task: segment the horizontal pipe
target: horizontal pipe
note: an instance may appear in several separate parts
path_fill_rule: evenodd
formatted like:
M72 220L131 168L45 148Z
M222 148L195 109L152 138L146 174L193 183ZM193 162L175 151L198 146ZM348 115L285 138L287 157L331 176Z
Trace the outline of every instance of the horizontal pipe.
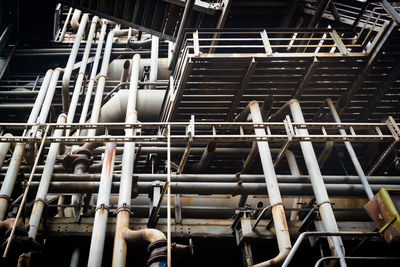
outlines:
M197 194L206 195L217 194L236 195L240 194L257 195L266 195L266 187L265 183L243 183L240 185L237 183L213 183L191 182L172 182L171 187L172 193L179 194ZM51 182L49 192L56 193L96 193L98 190L99 182ZM364 190L362 185L356 184L326 184L326 189L331 196L342 197L364 197ZM299 184L289 183L280 183L279 188L283 196L301 196L306 197L313 196L312 184L297 183ZM139 193L151 193L155 182L138 182L138 187ZM113 182L112 187L112 192L117 193L120 186L120 182ZM376 193L383 187L380 185L371 185L371 189ZM396 184L386 184L384 188L393 188L400 189L400 185ZM31 186L34 188L38 186L40 182L34 181Z
M179 174L181 175L171 174L171 181L190 182L237 182L238 178L236 174ZM78 174L56 173L52 175L52 181L99 181L101 176L100 174ZM323 178L326 184L359 184L359 176L334 175L330 176L326 174ZM367 179L370 184L382 185L389 184L400 184L400 176L367 176ZM277 175L278 182L283 183L309 183L310 179L308 175ZM138 174L133 174L137 177L138 181L148 182L157 180L165 182L167 178L167 174ZM262 183L265 179L263 175L253 174L240 174L240 180L247 183ZM118 181L122 175L114 173L113 179ZM39 172L34 175L34 180L40 179L41 175ZM5 174L0 174L0 179L4 178ZM29 174L25 173L23 177L29 177Z

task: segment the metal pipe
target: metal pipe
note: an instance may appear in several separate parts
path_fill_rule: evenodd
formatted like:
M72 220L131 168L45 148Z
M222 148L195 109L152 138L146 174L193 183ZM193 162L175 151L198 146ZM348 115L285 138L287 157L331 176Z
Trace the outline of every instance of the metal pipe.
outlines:
M93 226L90 248L88 262L88 266L101 266L103 254L106 231L107 222L108 218L108 211L110 203L110 196L112 184L113 173L114 163L116 152L116 143L107 143L105 152L104 156L103 165L100 182L95 215Z
M57 82L61 70L62 69L58 68L53 71L47 71L38 95L36 99L27 123L35 123L38 117L39 123L45 123L50 109L51 103L53 99L55 89ZM16 180L21 164L22 159L25 153L25 143L17 143L15 146L14 151L5 176L0 192L0 220L4 219L8 206L8 201L11 196Z
M301 175L295 156L293 152L289 150L286 150L285 152L285 156L287 160L289 166L290 172L292 176L299 176ZM301 200L301 198L294 198L292 204L292 208L296 210L293 210L290 215L290 221L295 221L298 214L298 210L295 209L298 208L298 204Z
M56 159L59 151L60 143L51 143L47 157L45 167L42 174L38 190L36 196L29 222L30 227L29 230L29 236L35 239L37 234L38 229L43 210L46 203L46 197L50 184ZM60 114L57 121L58 125L66 122L67 118L66 114ZM56 137L60 137L63 133L63 129L55 129L53 136Z
M103 59L100 72L96 92L91 114L90 123L97 123L99 116L103 97L104 89L107 77L107 73L108 67L110 60L114 36L120 36L129 32L126 30L113 30L108 33L106 43L105 50L103 55ZM96 136L96 129L90 129L88 132L88 136Z
M372 199L374 196L364 172L355 152L350 142L346 141L344 143L347 150L354 166L356 171L365 190L366 196L367 194L368 199ZM328 105L335 122L337 123L341 123L341 120L331 99L329 97L325 100ZM347 135L346 130L342 129L339 129L340 134L343 135Z
M58 40L56 41L61 42L62 42L64 38L67 28L70 18L72 14L73 9L72 6L69 10L68 14L66 18L61 32Z
M152 82L157 82L158 73L158 69L159 49L159 37L153 35L151 41L152 39L151 46L151 61L150 74L149 81ZM149 89L155 89L156 87L155 85L151 85L150 84Z
M209 165L215 153L216 149L216 142L210 142L205 149L203 153L199 162L197 162L194 168L196 171L197 172L201 172L205 170Z
M209 182L232 183L237 182L237 174L232 174L172 174L171 177L172 181L179 182L202 182L206 183ZM75 174L63 173L54 173L52 177L52 181L63 181L67 182L78 181L99 181L101 175L94 173ZM358 176L337 175L338 176L323 176L324 182L327 184L342 184L347 185L356 184L360 181ZM308 175L277 175L278 182L281 183L304 184L309 184L310 179ZM367 176L368 182L374 185L400 184L400 176ZM162 181L162 182L167 180L167 174L145 174L135 174L139 182L148 182L156 180ZM264 175L254 174L240 174L240 179L245 183L261 183L265 180ZM33 180L40 180L41 175L40 173L36 173ZM121 176L120 174L114 174L114 180L119 181ZM23 177L27 177L30 175L25 173ZM0 178L5 176L3 173Z
M74 32L78 32L77 31L80 25L79 20L81 14L81 10L75 9L73 13L73 15L71 21L71 26Z
M265 180L270 203L272 207L272 214L279 250L279 254L274 258L258 264L252 265L256 267L275 266L280 264L286 257L291 249L291 243L282 200L277 181L269 145L267 141L257 141L258 149L263 171L265 176ZM253 123L263 123L262 117L258 102L254 101L250 103L250 111ZM256 135L265 136L267 132L262 128L255 128L254 130Z
M172 71L174 69L179 57L184 36L184 29L186 28L190 18L195 1L196 0L187 0L185 4L184 13L183 13L181 21L177 35L176 40L171 57L171 61L169 65L168 69Z
M64 69L64 73L62 81L62 99L63 111L67 113L69 106L69 88L70 80L73 69L78 52L83 36L86 26L88 19L88 14L84 14L79 25L79 28L77 33L66 65ZM75 16L75 11L74 14Z
M129 76L130 62L129 60L125 60L123 66L121 73L120 84L113 88L110 92L103 100L103 102L106 102L109 98L117 89L121 88L125 89L127 84L129 84L130 83L126 82ZM108 96L108 99L107 98Z
M85 47L84 53L82 58L78 76L75 85L73 93L69 107L67 115L67 123L72 123L74 119L75 113L77 106L82 85L90 52L95 32L98 19L98 16L93 16L87 40ZM65 136L69 136L71 130L67 128Z
M314 192L319 209L321 217L325 230L331 232L339 232L338 228L329 197L322 176L314 150L311 142L307 141L301 141L300 144L303 154ZM288 102L295 123L305 123L305 121L298 100L293 99ZM340 237L332 237L331 241L333 244L335 254L341 258L340 263L342 267L346 266L344 258L344 247ZM308 135L308 129L297 129L300 135Z
M81 248L75 248L73 251L71 258L70 267L78 267L79 265L80 249Z
M98 41L94 60L91 73L87 91L86 91L84 103L82 109L80 118L79 123L85 123L89 107L96 76L101 54L105 36L107 27L107 23L103 23L101 29L100 36Z
M8 153L8 151L11 145L11 143L0 143L0 168L1 168ZM3 136L13 136L12 134L8 133Z
M236 182L187 182L173 181L171 185L172 194L202 194L209 195L213 194L236 195L240 194L257 195L266 195L266 187L265 183L243 183L240 185ZM56 193L97 193L100 182L93 181L73 182L55 181L50 183L49 192ZM326 184L326 189L331 196L340 197L363 197L365 193L361 184ZM279 189L282 195L286 197L298 196L307 197L313 196L313 187L308 183L279 183ZM138 182L138 187L139 193L143 193L148 194L152 192L154 187L154 181L147 181L145 182ZM112 189L112 193L118 193L121 182L113 182ZM383 186L379 184L374 184L370 186L374 192L378 192ZM393 184L385 184L385 188L400 188L399 183ZM37 187L40 183L36 181L32 182L32 187ZM22 181L21 186L24 185Z
M117 213L115 234L112 264L114 266L122 267L125 266L126 260L127 245L125 240L123 237L123 231L129 227L129 222L130 208L132 189L132 177L135 154L135 142L124 142L124 152L122 156L122 161L121 182L119 191L119 195ZM137 115L136 106L139 75L140 55L136 54L133 58L132 63L128 101L125 122L128 123L137 123ZM134 129L126 129L124 133L128 136L134 135L135 133Z

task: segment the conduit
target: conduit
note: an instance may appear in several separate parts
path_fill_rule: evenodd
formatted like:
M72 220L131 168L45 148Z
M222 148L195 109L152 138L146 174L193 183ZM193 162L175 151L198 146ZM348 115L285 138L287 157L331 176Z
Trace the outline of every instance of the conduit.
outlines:
M285 213L281 196L279 189L273 162L268 142L266 141L257 141L258 148L263 171L264 172L268 195L272 209L272 214L279 250L279 254L274 258L258 264L252 265L256 267L275 266L281 264L289 253L291 249L290 235L289 234ZM262 117L258 103L259 102L254 101L249 104L251 116L254 123L263 123ZM261 136L265 136L266 132L264 128L255 128L254 130L256 135Z
M1 168L8 153L8 151L11 145L11 143L0 143L0 168ZM4 137L8 137L12 136L12 134L8 133L4 135Z
M151 61L150 74L149 81L152 82L157 82L158 70L159 49L159 39L158 37L153 35L151 41L152 39L151 46ZM155 89L156 87L155 85L151 85L150 84L149 89Z
M81 14L81 10L75 9L73 13L73 15L71 21L71 26L74 32L78 32L77 31L80 25L79 23L79 19Z
M79 28L75 38L74 43L72 48L65 68L64 69L64 73L62 81L62 98L63 112L67 112L69 108L69 88L71 76L73 70L73 66L75 62L80 46L86 26L88 19L88 14L84 14L79 25ZM74 16L72 20L73 21L74 20ZM74 11L74 15L75 17L75 13Z
M101 29L100 36L98 41L94 60L90 76L90 78L87 90L85 96L84 103L82 109L80 118L79 123L85 123L88 112L89 107L92 94L95 82L95 78L97 73L98 66L100 59L101 54L105 36L107 27L107 24L103 22Z
M0 192L0 220L4 220L8 205L8 201L11 196L25 151L25 143L16 143L13 154L8 167L7 172L2 185ZM57 68L55 71L49 70L47 71L29 117L27 123L35 123L39 115L39 112L41 112L40 117L47 117L57 82L61 69Z
M119 195L117 211L115 235L112 264L115 267L124 267L126 263L126 258L127 246L126 241L123 236L124 231L129 228L130 207L132 190L132 178L135 155L135 142L124 142L124 152L122 156L122 161L121 182L119 191ZM126 112L126 116L125 123L137 123L137 113L136 109L140 60L140 55L136 54L133 58L132 63L128 101ZM132 129L126 129L125 132L126 136L133 136L136 130Z
M58 40L56 41L61 42L62 42L64 38L67 28L70 18L72 14L73 8L70 8L68 14L66 18L61 32Z
M54 165L55 165L60 145L60 143L51 143L47 157L45 167L42 174L32 211L29 222L29 236L35 239L36 237L42 214L44 208L46 203L46 197L51 180L53 172ZM57 121L57 124L62 124L66 122L67 118L65 114L60 114ZM63 129L55 129L53 136L56 137L61 137L63 133Z
M89 253L88 264L89 267L100 267L102 263L104 245L108 215L109 208L113 174L114 163L116 152L116 143L107 143L106 146L103 163L97 201L96 210L93 226L90 249Z
M106 43L105 50L103 55L103 59L100 72L94 101L93 105L92 110L90 121L91 124L98 122L103 96L105 84L106 83L108 66L109 65L114 36L122 36L128 33L128 30L113 30L108 33ZM88 136L96 136L96 129L90 129L88 132Z
M87 40L79 71L79 72L75 85L70 105L69 106L67 118L67 123L72 123L74 119L75 113L77 106L79 98L79 94L82 86L83 81L88 59L90 52L95 32L98 19L99 18L95 15L92 19L92 21ZM69 136L70 134L70 129L67 129L66 132L65 136Z
M314 150L311 142L307 141L301 141L300 144L311 182L323 224L326 231L333 232L339 232L338 228L331 204L322 176ZM347 265L344 259L344 248L341 237L329 237L334 248L333 253L340 258L340 265L343 267ZM295 123L305 123L305 122L300 105L297 99L293 99L288 102ZM299 128L298 131L300 135L307 136L308 134L308 130Z

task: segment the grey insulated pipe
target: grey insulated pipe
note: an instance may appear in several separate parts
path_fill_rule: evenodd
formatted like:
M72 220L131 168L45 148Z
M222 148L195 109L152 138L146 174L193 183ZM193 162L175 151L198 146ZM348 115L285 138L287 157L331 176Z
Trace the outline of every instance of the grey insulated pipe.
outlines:
M2 166L7 155L9 149L11 145L11 143L0 143L0 170ZM8 133L3 136L5 137L9 137L13 135Z
M103 56L103 59L100 72L100 76L98 80L96 92L91 114L90 123L97 123L99 116L102 103L103 95L106 81L107 77L107 73L110 60L112 47L113 43L114 36L122 36L128 33L128 30L113 30L108 33L106 42L105 49ZM88 132L88 136L96 136L96 129L90 129Z
M159 39L158 37L153 35L151 41L152 39L151 48L151 59L150 76L149 81L152 82L157 82L158 70L159 49ZM156 87L155 85L151 85L150 84L149 89L155 89Z
M36 196L35 202L33 207L29 222L30 227L29 230L29 236L35 239L36 237L42 213L46 203L46 197L50 184L56 159L59 151L60 143L51 143L48 154L46 160L45 166L43 171ZM62 124L66 122L67 118L65 114L62 114L58 116L57 124ZM61 137L63 133L63 129L55 129L53 136L56 137Z
M113 258L112 263L114 267L124 267L126 262L127 245L125 240L123 237L123 231L129 228L130 207L132 191L132 178L135 155L135 142L124 142L124 152L122 156L122 167L118 202L115 234L114 243ZM132 69L130 80L130 84L125 123L137 123L137 114L136 107L138 86L140 59L140 55L136 54L133 58L132 63ZM125 136L130 136L134 135L134 129L125 129Z
M272 214L279 250L279 254L274 258L252 266L256 267L277 266L281 264L289 253L291 249L291 242L282 199L278 184L270 150L269 145L267 141L257 141L257 144L264 174L268 194L272 208ZM262 117L258 102L254 101L249 104L251 116L254 123L263 123ZM255 128L254 130L256 135L265 136L266 132L264 128Z
M326 232L337 232L339 231L330 200L327 191L318 163L311 141L301 141L300 144L313 189L323 224ZM337 236L329 238L330 242L334 249L333 253L337 255L340 259L340 264L342 267L347 266L344 257L344 247L341 238ZM288 102L289 104L293 119L295 123L305 123L301 108L298 99L293 99ZM300 135L304 136L308 135L308 129L298 129Z
M79 49L83 36L86 26L88 19L88 14L84 14L79 25L79 28L75 38L73 46L65 68L62 83L62 99L63 111L67 113L69 106L69 88L71 76L73 68Z
M75 85L72 97L67 116L67 123L72 123L74 118L79 98L79 94L82 86L83 81L89 55L96 28L98 17L94 16L92 20L91 26L89 32L85 48L84 53L82 58L78 76ZM66 129L66 136L69 136L70 132L70 129Z
M367 196L370 201L374 196L374 195L366 177L366 176L359 161L355 152L350 142L346 141L348 142L344 142L346 148L349 154L354 166L357 173L365 190L365 192ZM325 100L329 107L332 115L336 123L341 123L341 120L333 103L331 99L329 97ZM341 135L346 135L346 130L342 129L338 129Z
M14 151L3 182L0 192L0 220L4 219L8 206L8 201L11 196L16 180L20 167L23 156L25 152L25 143L17 143L15 146ZM39 112L46 113L46 119L48 114L54 93L55 88L61 69L57 68L55 71L49 70L47 71L43 81L31 112L27 123L35 123L39 115ZM54 89L49 88L54 86Z
M89 254L88 263L88 267L100 267L102 264L102 259L104 247L104 243L106 234L106 229L108 217L108 211L110 203L110 198L112 183L113 175L114 163L116 152L116 143L107 143L105 148L105 152L104 156L100 182L97 201L96 210L93 226L90 249Z
M77 31L80 25L79 23L79 19L81 14L81 11L77 9L75 9L72 16L71 22L71 26L74 32L78 32Z
M82 109L80 118L79 123L85 123L92 94L95 82L95 76L96 76L99 63L103 45L107 27L107 24L103 22L101 29L100 36L98 41L94 60L91 73L87 91L86 92L84 103Z

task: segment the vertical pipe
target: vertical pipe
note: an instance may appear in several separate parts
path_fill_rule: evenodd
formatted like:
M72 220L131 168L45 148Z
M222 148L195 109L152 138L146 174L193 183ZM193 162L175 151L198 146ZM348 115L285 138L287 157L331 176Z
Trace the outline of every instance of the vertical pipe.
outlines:
M60 143L51 143L48 154L46 160L45 166L42 173L41 178L36 196L35 202L33 206L32 211L29 222L29 236L35 239L36 237L41 217L44 207L46 203L46 197L51 180L56 159L59 151ZM60 114L57 121L57 124L62 124L66 122L67 118L65 114ZM56 137L61 137L63 133L63 129L55 129L53 136Z
M116 152L116 143L107 143L105 149L105 153L101 175L98 196L94 221L89 255L88 262L88 267L100 267L102 263L102 259L103 253L106 230L108 215L108 210L110 202L110 196L112 183L114 163Z
M0 170L6 157L9 149L11 145L11 143L0 143ZM12 136L13 135L8 133L4 135L4 137L8 136Z
M100 59L101 54L105 36L107 27L107 24L103 22L101 29L100 36L98 41L94 60L90 77L88 88L86 92L86 94L83 107L82 106L81 116L79 122L80 123L85 123L92 94L92 93L94 86L95 81L95 77L97 73L98 66Z
M270 204L272 207L272 213L279 250L279 254L273 259L254 265L258 267L265 266L270 266L280 264L286 257L290 251L291 245L289 233L285 215L284 207L279 189L273 162L268 142L266 141L257 141L258 148L266 183ZM258 103L259 102L254 101L249 104L251 116L254 123L263 123L262 116ZM265 136L266 132L264 128L255 128L254 130L256 135Z
M150 76L149 81L152 82L157 82L158 71L158 67L159 49L159 39L157 36L153 35L152 37L151 50L151 59ZM155 89L156 87L155 85L151 85L150 84L149 89Z
M94 16L91 24L87 40L85 47L83 56L82 58L78 76L75 85L68 112L67 117L67 123L72 123L74 118L79 98L79 94L82 86L83 81L89 55L96 28L98 17ZM69 136L71 130L67 128L65 136Z
M80 250L79 248L75 248L72 254L71 258L70 267L78 267L79 263Z
M113 42L113 40L115 33L114 29L108 33L107 38L105 49L103 56L103 59L100 72L100 78L99 76L96 92L91 114L90 123L97 123L98 121L99 116L103 97L104 89L106 81L108 67L111 55L111 53ZM96 132L96 129L92 129L88 130L88 136L95 136Z
M172 259L171 250L171 185L170 187L171 181L171 126L169 123L168 127L167 140L167 267L171 267L171 257Z
M311 182L316 199L323 224L326 231L331 232L339 232L338 227L327 192L313 147L311 142L307 141L301 141L300 144ZM293 99L289 101L290 109L295 123L305 123L305 122L298 99ZM344 249L342 241L340 237L330 237L334 247L334 251L340 259L340 263L342 267L346 265L344 258ZM298 129L298 133L305 136L309 134L307 129Z
M69 106L69 90L70 80L73 68L79 49L83 36L86 26L88 19L88 15L84 14L81 20L78 31L76 35L74 43L64 71L62 82L62 99L63 111L67 113Z
M80 16L81 14L81 10L75 9L72 16L71 22L71 26L74 32L76 32L77 31L79 26L80 26L79 21Z
M71 17L73 8L70 8L67 16L65 21L60 35L58 40L56 41L60 42L63 41L67 28L70 18Z
M132 177L135 154L135 142L124 142L124 152L122 156L122 168L121 173L119 194L115 232L114 243L112 266L117 267L124 267L126 263L127 244L123 236L123 231L129 227L129 222L130 208L132 189ZM128 100L125 123L137 123L137 113L136 109L137 93L139 75L140 59L140 55L136 54L133 58L132 63L130 82L130 86L128 96ZM134 129L125 129L125 136L130 136L134 135Z
M47 117L50 108L54 93L57 82L61 70L62 69L58 68L53 71L49 70L46 74L39 92L37 97L33 108L28 120L28 123L35 123L38 115L39 117L39 121L40 123L44 123ZM8 206L8 201L11 196L14 187L21 163L23 157L25 152L25 143L17 143L14 150L11 160L8 167L6 175L3 181L3 184L0 190L0 220L4 219ZM43 122L40 119L40 118L44 118Z
M374 195L369 184L361 165L353 148L350 142L346 141L344 143L347 150L354 166L363 186L366 194L369 199L373 199ZM327 97L326 101L330 109L332 115L336 123L341 123L341 120L331 99ZM346 131L343 129L339 129L340 134L342 135L346 135Z

